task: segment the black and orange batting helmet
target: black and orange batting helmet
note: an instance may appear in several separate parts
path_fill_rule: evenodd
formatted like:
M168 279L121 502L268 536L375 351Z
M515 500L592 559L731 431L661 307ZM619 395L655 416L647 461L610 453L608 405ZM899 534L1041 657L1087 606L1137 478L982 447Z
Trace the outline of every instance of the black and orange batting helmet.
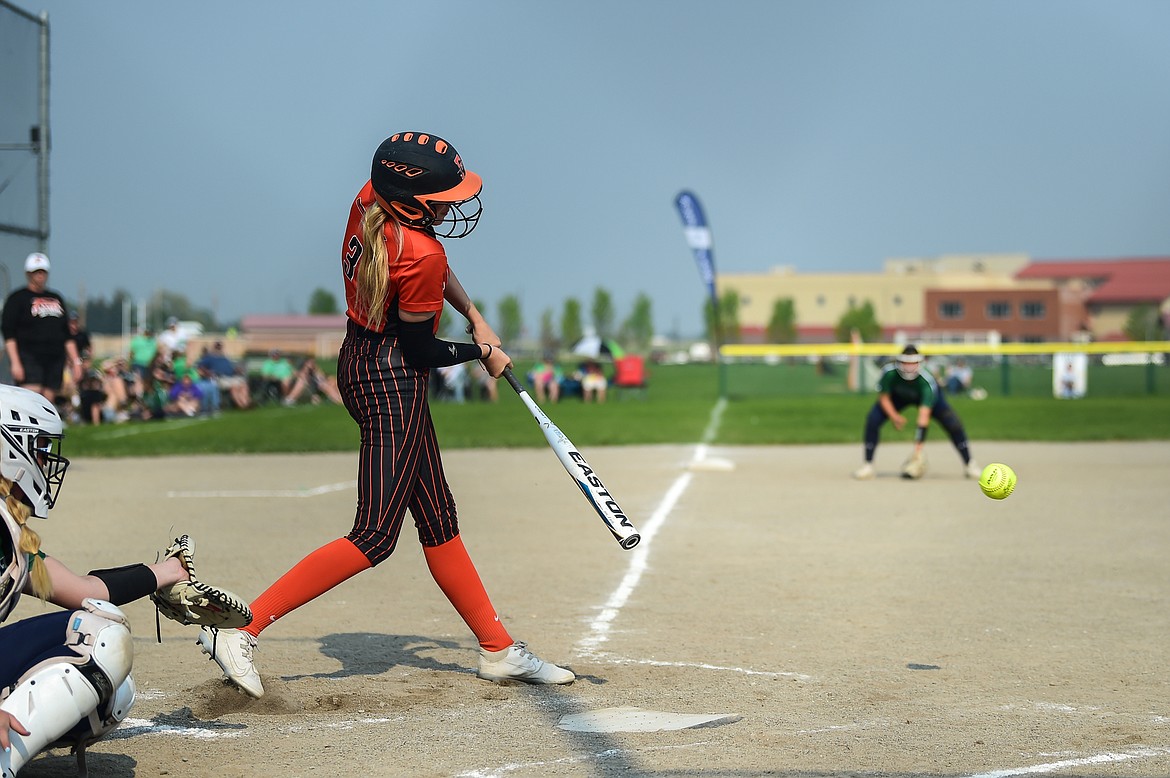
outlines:
M378 204L403 223L413 227L431 229L440 237L458 238L468 235L477 225L482 209L478 196L482 187L482 179L477 174L466 170L459 154L451 144L436 135L420 132L399 132L384 140L377 149L372 162L371 181Z

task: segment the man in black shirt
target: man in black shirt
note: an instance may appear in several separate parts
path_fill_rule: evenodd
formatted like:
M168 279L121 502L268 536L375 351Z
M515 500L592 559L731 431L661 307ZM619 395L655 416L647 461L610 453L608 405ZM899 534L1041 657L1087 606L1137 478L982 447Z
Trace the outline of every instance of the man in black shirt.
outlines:
M36 252L29 255L25 263L27 286L11 293L5 303L0 323L13 380L16 385L38 392L52 402L61 388L67 362L76 381L81 380L81 363L76 343L71 335L65 301L60 294L46 288L50 260L42 253Z

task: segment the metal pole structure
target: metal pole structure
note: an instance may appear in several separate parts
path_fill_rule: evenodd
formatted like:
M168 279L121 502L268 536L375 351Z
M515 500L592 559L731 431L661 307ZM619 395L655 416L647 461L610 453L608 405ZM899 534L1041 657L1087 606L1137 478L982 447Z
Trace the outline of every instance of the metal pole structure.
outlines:
M121 333L121 352L124 356L129 354L129 345L131 334L131 309L133 304L130 295L125 295L122 300Z
M726 365L720 353L720 348L724 340L720 309L720 301L717 294L713 301L713 350L717 371L717 389L719 398L726 398L727 392Z
M46 252L49 233L49 152L50 148L49 127L49 24L47 12L42 12L40 19L41 26L40 35L39 121L39 129L37 141L39 195L38 200L38 249L42 252Z
M48 15L44 13L37 17L5 0L0 0L0 7L39 26L39 96L39 112L37 123L30 127L28 143L0 143L0 151L25 150L38 155L38 190L37 197L38 223L36 227L12 224L0 224L0 232L34 238L38 250L44 251L49 231L48 198L48 61Z

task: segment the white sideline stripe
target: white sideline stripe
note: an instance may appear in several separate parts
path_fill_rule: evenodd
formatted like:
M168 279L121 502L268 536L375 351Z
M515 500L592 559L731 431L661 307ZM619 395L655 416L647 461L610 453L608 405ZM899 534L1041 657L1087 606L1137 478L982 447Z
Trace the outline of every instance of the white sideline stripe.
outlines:
M1170 756L1170 747L1138 747L1127 751L1104 753L1082 758L1065 760L1050 763L1017 768L1009 768L968 775L964 778L1008 778L1012 776L1040 774L1089 765L1110 763L1164 756Z
M273 497L296 498L312 497L343 490L356 488L357 481L349 481L323 485L306 489L286 490L219 490L167 491L166 496L170 498L235 498L242 497L251 498L258 497L262 498Z
M599 646L607 640L610 627L636 588L647 567L648 550L655 535L691 481L693 473L685 472L676 479L651 517L640 530L642 540L632 551L626 574L590 625L589 633L577 643L577 653L584 656L596 654Z
M704 458L706 453L706 447L714 438L718 430L722 415L726 407L727 403L726 398L720 397L717 402L713 410L707 426L701 438L701 446L703 450L701 456L699 451L696 451L695 460Z
M690 484L693 476L691 472L684 472L671 485L650 518L640 530L642 541L632 550L626 574L591 623L588 634L577 643L577 654L583 656L596 656L601 644L607 641L610 627L637 587L643 574L647 568L647 561L653 538ZM714 439L726 401L721 397L714 407L700 443L696 446L691 463L702 461L707 455L708 442Z
M592 658L601 659L612 664L634 664L667 667L688 667L709 670L738 673L746 675L788 678L803 681L810 681L814 678L808 675L789 671L762 671L745 668L722 666L698 662L680 662L629 658L616 656L605 652L599 652L592 655Z

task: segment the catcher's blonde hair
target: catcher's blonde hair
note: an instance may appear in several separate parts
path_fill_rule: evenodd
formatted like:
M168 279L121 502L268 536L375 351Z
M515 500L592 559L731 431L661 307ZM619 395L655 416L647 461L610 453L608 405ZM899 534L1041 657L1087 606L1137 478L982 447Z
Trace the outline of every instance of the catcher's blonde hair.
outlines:
M389 290L389 267L392 262L396 262L401 255L403 243L403 226L375 201L364 212L362 227L362 238L365 259L359 263L356 275L356 288L357 304L364 310L369 327L380 331L385 321ZM395 245L394 257L392 259L387 245L386 230L387 222L392 226Z
M31 512L31 508L12 492L13 482L5 478L0 478L0 497L4 498L7 510L20 526L21 530L17 553L25 553L31 557L30 578L33 594L42 600L46 600L52 595L52 586L51 579L43 558L40 554L41 541L39 535L26 525Z

